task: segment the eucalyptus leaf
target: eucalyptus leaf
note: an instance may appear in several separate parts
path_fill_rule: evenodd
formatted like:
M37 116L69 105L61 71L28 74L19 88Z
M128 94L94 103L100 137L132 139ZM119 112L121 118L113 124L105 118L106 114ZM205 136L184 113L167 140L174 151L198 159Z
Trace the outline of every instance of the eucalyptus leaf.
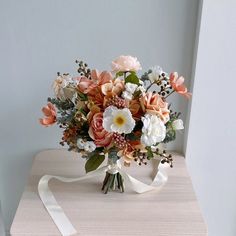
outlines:
M106 156L102 155L94 154L96 155L92 155L87 161L85 165L86 174L87 173L91 171L95 170L101 165L105 158L105 157Z

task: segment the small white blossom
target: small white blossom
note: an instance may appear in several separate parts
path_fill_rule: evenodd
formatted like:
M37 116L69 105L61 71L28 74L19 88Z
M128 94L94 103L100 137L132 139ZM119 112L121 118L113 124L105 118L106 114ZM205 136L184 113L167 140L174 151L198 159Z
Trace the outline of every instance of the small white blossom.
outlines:
M180 119L176 119L178 120L174 120L172 124L173 129L177 130L181 130L184 129L183 121Z
M134 120L130 111L128 108L118 109L118 108L114 106L110 106L106 108L103 114L103 127L106 131L111 132L116 132L120 134L124 133L126 134L131 133L135 125L135 120Z
M77 141L77 145L79 149L84 149L84 144L86 143L82 140L84 139L79 138Z
M150 114L145 114L145 116L141 118L143 123L142 134L141 139L141 143L147 146L151 146L155 145L160 142L161 142L165 139L166 133L166 128L163 122L158 116Z
M142 94L146 92L146 89L141 85L136 89L142 93Z
M133 94L137 88L139 86L136 84L130 83L126 83L125 86L125 90Z
M128 92L129 91L125 91L122 93L122 97L127 100L132 100L133 94Z
M88 141L86 142L85 142L84 146L84 150L88 152L93 152L96 148L96 146L93 141Z
M133 96L133 94L136 90L138 87L138 85L136 84L130 83L126 83L125 86L125 90L122 94L122 96L124 99L131 100Z
M151 67L152 72L148 74L148 77L151 82L152 83L156 81L161 78L163 73L166 75L166 72L163 71L161 67L157 66L156 66L152 68Z

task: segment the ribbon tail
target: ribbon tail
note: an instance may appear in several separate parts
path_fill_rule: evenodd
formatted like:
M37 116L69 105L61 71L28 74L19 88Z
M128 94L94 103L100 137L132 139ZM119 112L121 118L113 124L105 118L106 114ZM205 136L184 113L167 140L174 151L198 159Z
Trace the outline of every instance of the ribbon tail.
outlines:
M75 182L99 176L105 173L108 169L107 165L97 170L90 172L84 176L77 178L69 178L57 176L48 175L44 175L40 180L38 185L38 189L39 195L44 205L52 219L63 236L68 236L76 234L77 232L68 218L65 214L63 210L57 202L55 198L48 185L49 181L54 178L62 182Z
M165 164L160 163L158 167L158 171L155 176L152 183L149 185L142 182L134 178L119 168L119 171L122 176L125 180L125 184L127 182L130 186L132 190L138 193L144 193L153 190L160 190L166 183L168 179L168 176L165 169L169 167L169 165L165 163Z

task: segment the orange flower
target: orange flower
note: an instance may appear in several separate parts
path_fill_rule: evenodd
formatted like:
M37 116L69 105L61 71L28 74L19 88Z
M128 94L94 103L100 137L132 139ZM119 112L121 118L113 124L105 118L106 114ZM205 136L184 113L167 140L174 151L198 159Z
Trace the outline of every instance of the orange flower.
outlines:
M111 81L112 79L112 74L109 72L105 71L101 72L101 73L96 70L92 70L91 73L91 79L88 78L83 76L78 78L75 78L75 80L78 80L78 87L81 92L86 94L93 95L96 93L96 88L97 88L102 85Z
M123 158L124 160L124 165L126 166L130 166L130 164L134 159L135 158L134 155L135 150L138 150L143 153L145 153L148 151L144 148L146 147L139 142L141 141L129 141L130 146L129 144L126 148L125 148L121 150L117 153L118 156Z
M44 113L45 117L46 118L43 118L39 119L40 123L45 126L49 126L54 124L55 122L56 124L56 110L52 103L48 102L47 106L46 106L42 108L42 112Z
M190 98L191 97L191 93L189 93L185 85L184 84L184 77L182 76L178 77L178 73L176 72L174 72L170 74L170 83L172 87L175 91L181 95L182 95L187 98Z
M129 107L128 105L130 112L131 110L132 116L135 118L133 119L138 119L142 116L143 112L141 107L140 102L141 101L133 99L129 101Z
M117 78L113 81L108 82L110 83L106 83L102 85L101 84L101 89L103 94L106 95L110 93L115 94L119 96L124 89L124 80L119 79L121 78Z
M168 120L169 122L169 114L170 112L168 108L168 104L167 103L163 101L162 97L158 94L155 94L151 92L149 92L144 95L144 96L140 98L140 102L143 110L148 113L154 114L159 116L164 123L166 123Z
M80 77L75 79L79 81L78 84L78 86L79 90L83 93L88 94L94 89L97 87L97 84L93 81L84 76Z

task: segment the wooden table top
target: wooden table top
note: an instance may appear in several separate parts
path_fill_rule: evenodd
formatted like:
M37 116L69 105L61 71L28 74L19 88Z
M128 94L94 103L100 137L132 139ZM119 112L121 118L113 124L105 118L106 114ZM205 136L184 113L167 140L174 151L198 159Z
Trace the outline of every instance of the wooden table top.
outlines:
M169 170L169 179L167 183L160 192L154 191L142 194L138 194L131 191L127 186L125 193L110 192L106 195L100 191L103 178L98 178L86 180L78 183L62 183L56 180L50 181L50 187L55 197L74 226L77 230L79 236L170 236L207 236L207 229L202 217L192 186L190 178L187 172L184 158L176 154L174 157L174 168ZM21 199L10 231L12 236L21 235L42 235L46 236L56 235L60 235L60 233L45 209L39 197L37 190L37 185L39 180L42 175L47 174L78 177L84 175L84 160L78 157L78 154L61 149L56 150L49 150L39 153L35 158L29 180ZM146 166L139 167L134 164L130 167L125 168L130 175L146 183L151 182L151 178L153 167L151 163Z

